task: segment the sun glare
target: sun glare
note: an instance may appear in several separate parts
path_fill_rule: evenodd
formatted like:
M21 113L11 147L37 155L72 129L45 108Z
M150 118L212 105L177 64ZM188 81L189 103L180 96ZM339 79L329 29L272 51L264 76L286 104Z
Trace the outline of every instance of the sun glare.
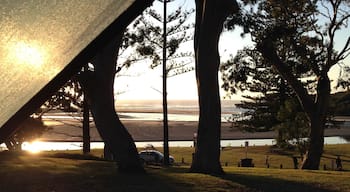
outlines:
M32 142L26 142L24 146L23 145L23 150L27 151L31 153L36 154L42 151L44 143L39 141L34 141Z
M44 54L42 50L40 47L35 45L36 44L31 44L23 42L18 42L12 47L14 48L10 51L15 55L13 55L16 62L20 64L24 64L32 66L39 67L44 64Z

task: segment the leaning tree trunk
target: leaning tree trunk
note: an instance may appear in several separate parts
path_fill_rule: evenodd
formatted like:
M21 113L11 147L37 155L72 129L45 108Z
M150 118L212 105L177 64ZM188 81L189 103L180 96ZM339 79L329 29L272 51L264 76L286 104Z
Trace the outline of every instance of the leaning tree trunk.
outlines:
M288 68L288 65L281 60L278 55L275 47L274 42L277 38L272 34L276 34L276 30L275 33L270 33L257 46L258 50L262 53L263 57L273 64L273 65L279 73L288 83L294 91L298 97L299 101L308 117L310 121L310 127L309 144L306 155L304 157L303 163L301 169L319 169L320 160L323 152L324 140L324 129L326 121L327 114L329 106L330 94L330 82L329 78L327 74L328 70L324 69L326 71L320 72L317 83L317 92L315 100L313 100L307 89L304 86L298 79L298 78L291 73L291 69Z
M315 170L319 169L320 161L323 152L324 142L324 130L329 106L330 94L330 81L327 75L324 75L319 78L317 88L317 97L315 103L315 108L309 116L311 127L309 139L309 145L302 164L302 169L308 169Z
M219 58L218 45L219 37L223 27L223 23L228 15L237 9L237 3L233 0L222 0L218 1L214 0L196 0L196 17L194 45L195 51L197 84L199 97L199 106L200 110L199 119L197 143L191 169L192 172L197 172L213 174L222 174L223 172L220 162L220 143L221 121L221 110L218 79L218 71L220 62Z
M135 144L131 136L121 122L115 110L114 95L114 82L116 70L116 64L118 51L121 44L124 30L127 26L127 21L131 21L137 17L144 9L151 5L154 0L145 0L138 4L135 3L134 7L129 9L128 16L124 15L120 15L125 22L120 26L120 30L116 37L110 41L110 42L104 49L97 53L96 57L94 59L94 70L91 72L83 74L82 83L84 87L95 123L100 135L114 156L114 158L117 162L119 171L128 173L133 172L137 173L144 172L144 169L140 161Z
M121 122L115 110L114 95L114 82L116 70L116 63L117 55L122 39L123 32L121 32L107 47L99 52L93 61L94 69L92 72L84 73L89 75L83 79L87 82L84 83L92 113L95 123L100 135L111 151L118 165L118 170L122 172L145 172L139 159L136 147L131 136Z

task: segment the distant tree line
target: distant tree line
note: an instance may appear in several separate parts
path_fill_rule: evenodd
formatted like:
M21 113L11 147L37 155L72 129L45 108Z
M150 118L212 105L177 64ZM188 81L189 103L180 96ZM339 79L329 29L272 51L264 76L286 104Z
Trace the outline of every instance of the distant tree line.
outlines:
M349 116L350 114L350 91L346 91L344 92L339 92L331 95L330 110L330 114L336 116Z

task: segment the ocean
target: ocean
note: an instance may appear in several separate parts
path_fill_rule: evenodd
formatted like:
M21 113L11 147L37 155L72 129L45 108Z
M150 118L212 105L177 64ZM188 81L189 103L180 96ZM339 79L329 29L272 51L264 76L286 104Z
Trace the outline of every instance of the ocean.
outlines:
M158 121L163 119L163 115L162 111L163 109L163 105L161 100L125 100L121 101L116 101L116 109L121 119L130 120L154 120ZM171 121L198 121L198 115L199 109L197 100L169 100L168 103L168 119ZM243 111L235 107L235 103L236 104L240 102L236 100L222 100L221 102L222 120L227 122L227 118L233 114L241 113Z
M62 136L60 132L52 133L62 137L62 140L66 140L68 136L67 142L61 142L39 141L31 143L24 143L23 148L26 150L30 150L34 148L36 150L65 150L82 149L82 143L80 142L81 136L73 135L73 131L76 135L81 135L81 130L77 128L75 124L81 123L81 115L76 114L72 116L64 113L52 113L43 116L44 120L51 126L68 131L69 135L63 134ZM162 106L162 101L148 100L143 101L117 101L116 108L121 120L146 121L163 121ZM198 105L196 100L178 100L176 101L172 100L168 102L168 108L169 112L168 117L169 121L198 121ZM274 139L231 139L229 140L221 140L221 146L242 146L247 140L252 146L273 145L274 143ZM227 117L233 114L242 112L240 109L236 108L234 104L239 103L239 101L225 100L222 103L222 121L225 122ZM335 136L333 137L325 137L325 144L339 144L348 143L348 141L341 137ZM188 147L193 145L193 141L189 140L187 141L170 141L168 146L177 147ZM137 147L143 147L150 144L157 147L161 147L164 144L160 141L141 141L135 143ZM91 148L103 148L103 142L91 142ZM4 145L0 145L0 150L5 148Z

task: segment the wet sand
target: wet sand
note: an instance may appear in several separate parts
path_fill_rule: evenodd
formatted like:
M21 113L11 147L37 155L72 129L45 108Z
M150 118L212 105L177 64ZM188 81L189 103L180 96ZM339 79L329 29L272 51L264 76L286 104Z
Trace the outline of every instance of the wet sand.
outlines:
M163 138L163 121L151 121L129 120L124 120L123 123L130 133L135 141L161 141ZM50 120L52 121L47 121L49 125L51 124L52 129L45 133L41 138L41 140L52 141L81 141L82 133L81 123L78 121L73 122L72 120L62 120L59 122ZM174 140L178 141L185 140L192 140L195 132L197 132L197 122L185 121L175 121L173 122L169 121L169 140ZM231 123L222 123L221 136L222 139L268 139L275 138L276 134L274 131L269 132L251 133L243 132L239 130L231 128ZM330 128L325 130L325 136L350 136L350 127L344 127L340 128ZM92 141L102 141L93 123L91 123L90 135Z

